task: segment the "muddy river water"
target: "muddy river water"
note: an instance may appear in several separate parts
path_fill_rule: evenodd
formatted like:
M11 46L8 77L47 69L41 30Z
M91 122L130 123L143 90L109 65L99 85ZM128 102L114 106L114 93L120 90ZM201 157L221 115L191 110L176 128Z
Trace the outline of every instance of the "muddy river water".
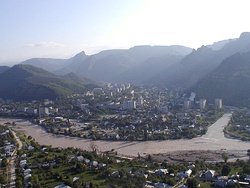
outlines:
M215 150L240 151L247 151L250 147L250 142L246 142L235 139L231 139L224 137L223 129L228 123L232 115L228 113L222 116L219 120L209 127L207 133L203 136L192 139L169 140L159 141L136 141L132 142L120 141L93 141L88 139L67 137L63 136L54 135L46 132L40 126L33 124L26 120L0 119L0 124L4 124L6 122L11 122L16 121L16 130L21 130L28 136L32 136L38 143L46 145L51 145L54 147L75 147L80 148L86 150L91 150L91 145L95 145L99 151L106 151L114 149L120 154L132 156L137 156L138 153L143 154L150 154L165 153L173 151L201 150Z

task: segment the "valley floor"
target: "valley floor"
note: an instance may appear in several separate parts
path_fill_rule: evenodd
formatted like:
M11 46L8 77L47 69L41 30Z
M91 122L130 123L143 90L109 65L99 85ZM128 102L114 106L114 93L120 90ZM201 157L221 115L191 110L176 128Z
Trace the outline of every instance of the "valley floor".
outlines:
M109 151L113 149L120 155L135 157L139 154L143 157L149 154L163 154L167 155L174 152L180 153L180 151L190 151L184 155L188 156L192 155L195 156L193 151L198 151L195 153L207 153L216 152L220 151L243 155L242 157L246 157L247 151L250 147L250 142L246 142L234 139L229 139L224 136L223 128L227 125L232 115L228 113L229 114L224 114L221 118L208 128L207 134L197 138L191 139L170 140L158 141L131 142L119 141L112 142L110 141L94 141L87 139L67 137L63 136L59 136L48 133L39 126L33 124L28 121L24 120L10 119L0 119L0 124L4 124L6 122L11 122L15 121L16 123L15 127L12 127L17 131L21 131L28 136L32 136L39 144L43 145L51 145L54 147L77 147L86 150L91 150L93 145L100 151ZM232 158L236 158L241 156L235 156ZM209 159L206 160L214 160L213 158ZM222 160L221 158L217 160Z

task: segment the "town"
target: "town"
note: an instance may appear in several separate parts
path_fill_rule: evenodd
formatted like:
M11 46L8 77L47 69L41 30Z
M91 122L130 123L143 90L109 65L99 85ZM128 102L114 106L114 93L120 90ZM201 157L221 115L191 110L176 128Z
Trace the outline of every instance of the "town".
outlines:
M65 99L58 99L55 101L47 100L24 102L14 102L10 100L1 101L0 114L3 117L17 117L28 118L33 122L43 126L49 133L67 135L97 140L117 140L130 141L161 140L187 138L192 138L206 134L208 126L215 122L217 119L223 115L222 99L215 99L214 103L208 104L206 99L196 100L196 93L191 93L190 97L185 94L179 95L183 92L179 89L170 89L160 86L143 85L115 84L104 84L102 88L96 88L83 94L76 94Z

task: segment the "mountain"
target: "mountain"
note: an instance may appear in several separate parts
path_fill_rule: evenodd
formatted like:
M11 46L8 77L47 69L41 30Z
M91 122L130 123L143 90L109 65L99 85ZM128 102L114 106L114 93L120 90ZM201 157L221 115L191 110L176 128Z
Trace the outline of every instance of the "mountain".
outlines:
M157 74L163 69L168 67L172 64L180 61L185 55L189 54L192 50L189 48L182 46L175 45L171 46L136 46L129 49L121 49L105 50L98 53L90 56L86 55L84 51L77 54L73 57L68 59L35 58L30 59L20 63L25 64L31 65L42 68L50 72L54 73L58 75L63 75L72 72L76 73L90 79L98 81L119 82L124 82L133 81L138 82L143 81L145 82L153 77ZM144 74L149 70L151 70L150 74Z
M188 88L191 87L217 67L226 58L238 52L245 52L250 51L250 33L244 32L246 33L242 33L238 39L229 40L223 41L220 45L224 47L219 48L217 47L218 50L214 50L208 46L203 46L193 51L182 59L179 63L177 63L170 67L164 70L149 81L152 83L164 83L167 85L171 86Z
M161 64L168 64L172 63L167 61L171 59L169 57L177 56L181 56L183 57L192 51L191 49L183 46L136 46L127 50L109 50L103 51L97 54L90 56L80 63L76 71L85 77L95 80L101 81L126 82L134 79L130 75L135 75L139 66L140 72L147 72L148 69L155 66L155 62L154 59L161 62ZM140 80L145 80L149 79L148 74L141 74ZM147 64L144 67L144 63ZM154 72L158 73L158 70Z
M170 67L175 64L179 63L183 58L183 56L178 56L172 55L174 56L167 56L153 57L149 58L145 61L137 64L136 65L129 68L114 79L118 81L119 82L123 82L142 83L146 83L164 70Z
M1 74L8 70L10 67L6 66L0 66L0 74Z
M216 42L215 42L211 45L206 45L207 47L212 49L213 50L219 50L223 47L228 43L233 41L235 39L227 39L225 40L220 41Z
M174 46L136 46L129 49L119 49L107 50L91 55L86 55L84 51L83 51L71 58L67 59L58 59L36 58L22 62L22 64L29 64L40 67L59 75L64 75L73 72L86 78L97 81L106 82L128 82L158 84L164 84L168 86L187 88L190 88L219 66L224 59L231 56L236 53L241 53L250 51L250 32L245 32L235 39L229 39L216 42L211 45L204 45L197 49L192 49L182 46L172 45Z
M243 53L237 53L225 59L218 67L189 89L189 92L192 91L196 92L198 98L206 98L209 102L213 102L215 98L219 98L223 99L223 103L227 105L246 107L250 107L250 95L249 97L250 89L250 52Z
M66 66L70 63L67 59L61 59L45 58L33 58L22 62L19 64L23 64L35 66L41 68L42 68L50 72L53 72L59 70L57 69L61 69Z
M34 99L38 100L47 98L48 99L55 99L58 97L64 97L76 93L80 93L84 92L88 87L92 88L96 85L88 80L81 79L79 76L77 81L72 78L77 78L73 74L64 76L59 76L49 72L41 68L36 67L31 65L18 64L9 69L0 75L0 97L4 99L23 100L30 100Z

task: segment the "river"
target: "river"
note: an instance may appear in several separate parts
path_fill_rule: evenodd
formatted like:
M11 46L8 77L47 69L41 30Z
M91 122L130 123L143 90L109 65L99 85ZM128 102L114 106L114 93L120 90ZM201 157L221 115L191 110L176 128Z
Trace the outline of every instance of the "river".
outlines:
M241 151L245 151L250 149L250 142L246 142L234 139L231 139L224 137L223 129L228 123L232 115L228 113L222 116L222 117L209 127L207 133L203 136L192 139L169 140L159 141L136 141L132 142L122 141L93 141L88 139L59 136L48 133L38 125L33 124L28 121L24 120L4 119L0 119L0 124L3 124L5 122L11 122L16 121L16 130L22 130L28 136L32 136L39 144L46 145L50 145L54 147L75 147L80 148L84 150L91 150L91 145L95 145L98 150L103 151L107 151L113 149L120 154L131 156L137 156L138 153L143 154L150 154L165 153L173 151L202 150L214 150Z

